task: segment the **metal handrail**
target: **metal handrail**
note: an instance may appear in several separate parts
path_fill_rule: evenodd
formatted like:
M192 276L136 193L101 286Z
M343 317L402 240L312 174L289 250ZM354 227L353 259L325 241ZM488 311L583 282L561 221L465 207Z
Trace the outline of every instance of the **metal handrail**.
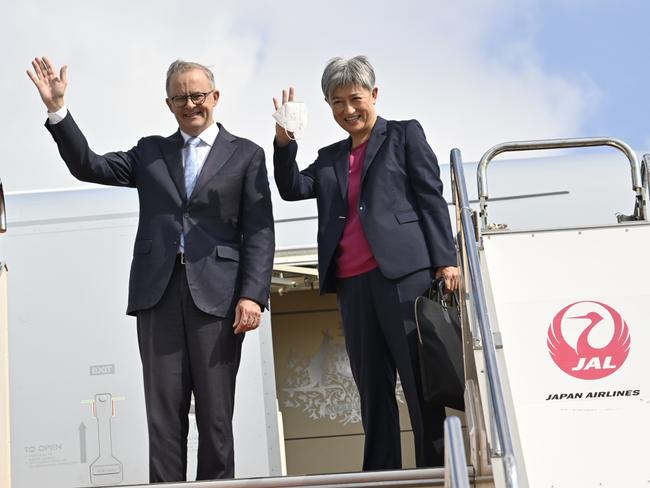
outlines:
M647 195L650 195L650 176L648 173L650 170L650 154L645 154L642 158L641 167L641 181L642 185L645 189Z
M493 339L482 274L479 263L478 249L472 221L472 210L469 203L460 150L455 148L451 152L451 161L452 183L455 191L456 205L460 208L462 231L465 237L464 241L466 254L468 261L472 300L475 308L476 316L482 340L487 378L489 386L489 396L493 412L497 438L499 447L494 454L503 458L504 472L507 488L514 488L518 486L517 473L514 456L513 439L506 411L503 388L501 383L496 356L496 350Z
M509 152L549 149L556 149L590 147L607 146L613 147L624 153L630 163L632 180L632 187L635 194L635 220L647 220L647 211L646 207L647 195L643 187L638 159L635 152L624 142L618 139L603 137L589 138L555 139L508 142L496 145L487 151L480 160L477 169L477 176L478 194L480 202L480 214L483 229L487 229L488 224L487 215L487 201L488 197L487 180L487 166L492 159L501 153Z
M414 488L419 487L424 488L434 486L444 486L444 468L430 468L428 469L398 470L333 474L277 477L191 482L165 483L163 488L287 488L300 487L323 488L366 488L385 487ZM143 485L121 485L113 488L143 488Z
M465 453L461 423L459 418L455 416L450 416L445 419L444 426L445 458L445 487L452 488L470 488L467 470L467 461Z
M6 220L5 203L2 182L0 179L0 233L4 233L7 229Z

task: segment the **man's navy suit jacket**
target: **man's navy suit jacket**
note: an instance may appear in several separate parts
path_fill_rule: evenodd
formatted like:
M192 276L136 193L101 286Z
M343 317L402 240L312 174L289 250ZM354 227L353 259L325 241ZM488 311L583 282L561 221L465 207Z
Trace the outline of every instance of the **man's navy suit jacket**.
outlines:
M398 279L418 270L456 264L456 254L447 205L442 195L443 188L435 155L427 142L422 128L416 120L404 121L388 121L378 116L369 140L361 180L360 198L357 207L364 232L382 274L389 279ZM351 137L319 150L317 160L301 172L296 164L297 144L293 141L283 147L274 147L274 175L280 194L286 200L317 199L318 217L318 261L321 293L336 292L336 270L337 248L343 232L348 210L347 198Z
M138 188L140 212L131 268L127 314L131 315L154 306L161 298L169 281L177 256L181 232L185 235L185 269L190 291L197 307L206 313L221 317L231 316L238 298L245 297L264 305L268 304L274 249L274 233L271 200L263 150L249 140L233 136L220 125L218 135L202 168L191 196L186 198L182 160L183 138L179 131L169 137L156 136L144 137L129 151L97 155L91 149L69 112L62 121L56 124L46 123L70 172L80 180L102 184Z

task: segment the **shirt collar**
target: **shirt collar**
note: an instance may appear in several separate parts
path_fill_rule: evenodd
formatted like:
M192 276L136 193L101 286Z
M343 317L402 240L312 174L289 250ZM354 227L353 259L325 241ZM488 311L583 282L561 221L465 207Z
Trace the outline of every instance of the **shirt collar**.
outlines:
M198 136L202 143L211 146L213 145L219 132L219 128L216 123L212 124L201 133ZM180 130L184 143L186 143L191 136L183 131Z

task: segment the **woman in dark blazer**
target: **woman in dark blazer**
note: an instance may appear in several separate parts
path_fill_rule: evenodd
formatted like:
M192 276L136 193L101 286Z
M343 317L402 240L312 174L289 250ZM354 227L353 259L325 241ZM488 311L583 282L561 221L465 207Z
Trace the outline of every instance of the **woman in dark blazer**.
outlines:
M359 56L349 59L334 58L326 65L321 82L324 95L336 122L351 136L321 149L315 162L301 172L296 162L297 144L283 128L277 125L274 146L275 179L282 199L289 200L317 198L319 275L321 293L336 292L352 371L360 396L363 427L366 435L363 470L401 469L400 427L395 391L397 371L406 397L414 437L417 467L443 465L443 436L444 406L426 404L422 396L414 319L414 299L429 287L433 277L443 277L449 291L458 287L459 275L447 204L442 195L443 188L435 155L427 142L422 128L416 120L394 121L378 117L375 109L378 93L373 69L365 56ZM282 92L282 103L295 100L295 90L291 88ZM274 98L276 110L281 103Z

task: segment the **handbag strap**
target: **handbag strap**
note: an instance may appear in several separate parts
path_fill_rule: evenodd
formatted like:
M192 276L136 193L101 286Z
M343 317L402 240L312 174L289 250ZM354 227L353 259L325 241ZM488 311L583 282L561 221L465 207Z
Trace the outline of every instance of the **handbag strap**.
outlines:
M428 293L428 298L437 302L441 304L443 303L444 291L444 278L435 278L432 282L431 286Z
M432 284L428 291L428 298L439 303L441 305L446 308L448 306L453 306L458 307L459 303L457 292L452 292L446 295L445 296L444 290L445 286L443 278L435 278L432 282ZM450 296L450 302L451 303L447 304L445 298Z

